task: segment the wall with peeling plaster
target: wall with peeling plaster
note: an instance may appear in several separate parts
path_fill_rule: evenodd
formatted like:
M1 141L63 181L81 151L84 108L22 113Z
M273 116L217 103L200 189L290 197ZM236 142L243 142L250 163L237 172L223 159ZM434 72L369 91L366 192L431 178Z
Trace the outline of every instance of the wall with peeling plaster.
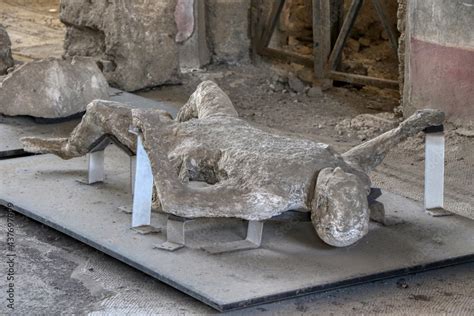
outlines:
M404 114L408 115L417 109L430 107L444 110L450 120L470 124L474 123L474 0L413 0L408 2L407 31L405 70L405 84L403 94Z

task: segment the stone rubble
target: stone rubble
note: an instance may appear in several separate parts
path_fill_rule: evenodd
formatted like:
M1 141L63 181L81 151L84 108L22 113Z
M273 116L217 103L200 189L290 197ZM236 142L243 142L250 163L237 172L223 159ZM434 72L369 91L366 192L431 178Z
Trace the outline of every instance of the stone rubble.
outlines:
M60 59L51 58L26 63L17 67L0 81L0 113L9 116L26 115L41 118L65 118L85 111L87 104L96 99L108 99L108 84L95 62L89 58L82 58Z
M4 26L0 24L0 76L3 75L7 74L8 69L14 66L14 61L12 57L11 48L11 42L8 34Z
M350 136L355 135L361 140L371 138L389 130L396 127L400 121L396 117L394 113L382 112L383 113L371 114L361 114L351 119L347 119L343 120L337 124L335 128L337 133L340 135L344 135L345 134Z
M79 0L75 1L61 0L60 18L67 28L65 43L65 51L67 56L91 56L103 65L102 69L110 85L128 91L132 91L169 83L175 83L179 81L178 48L175 38L177 31L174 16L176 0L155 0L152 5L147 1L125 1L119 0L97 1Z

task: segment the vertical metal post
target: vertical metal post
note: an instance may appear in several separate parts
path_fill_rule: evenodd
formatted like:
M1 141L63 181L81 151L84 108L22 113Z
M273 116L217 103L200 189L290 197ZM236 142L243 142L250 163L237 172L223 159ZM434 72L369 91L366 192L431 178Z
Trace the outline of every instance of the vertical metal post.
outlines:
M132 227L144 226L145 225L150 225L151 217L152 196L153 186L153 176L150 161L143 145L142 137L139 133L137 136L136 168L134 182L132 216Z
M248 221L247 231L247 235L245 240L240 240L228 242L222 242L207 246L202 247L202 249L211 254L216 254L236 251L254 249L259 248L261 244L263 232L264 221Z
M88 175L87 184L91 184L99 182L103 182L105 178L104 153L104 150L100 150L100 151L91 152L87 154L88 164Z
M262 236L263 232L263 221L249 221L248 223L248 227L246 240L254 244L258 247L261 245Z
M190 220L188 219L172 215L168 216L166 229L167 233L167 240L160 244L155 246L154 248L159 249L170 251L174 251L184 247L185 245L185 224Z
M130 159L130 188L132 193L132 197L134 194L135 181L136 173L136 164L137 162L136 155L134 155L129 157Z
M444 171L445 149L445 142L443 130L443 126L435 126L437 127L432 127L425 130L426 135L425 140L425 176L424 199L425 210L431 215L436 216L446 215L451 214L444 210Z

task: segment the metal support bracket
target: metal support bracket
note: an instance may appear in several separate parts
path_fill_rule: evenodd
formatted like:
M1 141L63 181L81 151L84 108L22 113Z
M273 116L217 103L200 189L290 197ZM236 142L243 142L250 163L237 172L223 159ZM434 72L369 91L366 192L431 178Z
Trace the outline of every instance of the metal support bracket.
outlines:
M426 212L432 216L444 216L453 214L444 209L444 172L445 150L444 128L441 124L440 126L435 126L425 129L425 168L424 191L424 205Z
M111 140L107 138L104 138L97 143L87 155L88 165L88 174L86 179L79 179L78 181L81 183L90 185L95 183L104 182L105 178L105 165L104 161L105 153L105 148L111 144Z
M216 254L236 251L243 250L255 249L260 247L262 239L264 221L249 221L248 223L247 234L246 239L242 240L234 241L230 242L218 243L210 246L202 247L202 249L211 254Z
M172 215L170 215L167 220L167 224L166 228L167 234L167 240L161 244L159 244L153 248L160 249L170 251L174 251L184 247L185 245L185 226L186 222L190 221L191 219L184 218Z
M132 218L132 227L149 226L151 221L151 211L153 187L153 176L150 161L143 145L142 137L139 133L137 136L137 147L135 172L132 172L132 175L135 174L133 182L133 195Z
M98 151L92 152L87 154L88 164L88 171L87 184L91 184L105 181L105 171L104 156L105 150L100 150L102 151Z
M133 227L131 229L136 232L143 235L154 234L159 233L162 231L161 228L150 225L143 225L139 226Z

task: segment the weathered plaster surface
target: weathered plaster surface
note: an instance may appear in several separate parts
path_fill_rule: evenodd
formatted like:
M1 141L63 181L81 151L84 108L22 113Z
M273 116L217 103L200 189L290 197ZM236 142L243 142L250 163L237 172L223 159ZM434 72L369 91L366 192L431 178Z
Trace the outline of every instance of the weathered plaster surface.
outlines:
M290 210L310 212L318 235L327 243L336 246L347 246L362 238L368 231L369 212L367 198L371 181L366 173L381 163L387 152L402 140L417 133L428 126L441 124L444 117L441 112L430 110L418 112L396 128L341 155L326 144L294 136L282 135L276 131L265 131L240 118L228 96L213 82L206 81L201 83L174 120L168 113L153 109L130 109L117 103L96 101L89 106L83 120L68 138L46 139L39 137L22 138L25 150L35 152L49 152L66 159L86 154L98 140L107 135L113 135L120 143L134 151L134 139L128 131L130 125L137 127L143 135L145 149L151 162L157 199L162 211L187 218L212 217L235 217L250 220L265 220Z
M57 59L51 58L43 60L28 62L18 67L6 76L0 84L0 113L11 116L18 115L25 115L44 118L56 118L67 117L85 111L87 104L96 99L108 99L108 84L95 62L89 58Z
M208 18L207 30L210 44L213 55L213 62L221 62L234 63L245 62L249 61L250 45L249 30L250 0L210 0L207 2L208 8L207 14Z
M470 125L474 120L474 107L472 103L474 96L474 31L474 0L415 0L408 2L408 10L406 30L406 40L405 83L403 96L404 114L408 115L421 108L436 108L444 111L449 119L461 121Z
M101 62L104 74L111 85L128 91L132 91L163 84L177 82L178 70L178 50L175 38L177 31L174 16L176 0L135 1L121 0L95 1L81 0L73 1L61 0L60 20L68 27L65 42L65 50L67 55L91 56Z

